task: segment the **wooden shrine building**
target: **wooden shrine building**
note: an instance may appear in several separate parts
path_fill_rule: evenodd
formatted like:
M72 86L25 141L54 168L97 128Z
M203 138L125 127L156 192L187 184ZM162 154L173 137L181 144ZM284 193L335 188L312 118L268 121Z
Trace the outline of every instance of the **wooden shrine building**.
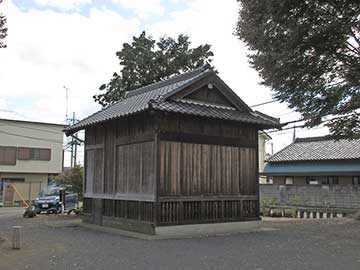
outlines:
M100 225L115 227L154 234L157 226L185 224L259 220L258 161L258 130L279 127L279 120L251 110L217 75L208 65L183 74L128 92L124 99L98 112L67 128L65 132L69 135L85 128L85 148L84 221Z

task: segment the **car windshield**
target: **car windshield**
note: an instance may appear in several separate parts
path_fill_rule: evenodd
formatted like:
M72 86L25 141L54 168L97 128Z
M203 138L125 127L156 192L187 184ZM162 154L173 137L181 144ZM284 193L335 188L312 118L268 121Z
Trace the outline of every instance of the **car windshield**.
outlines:
M59 191L58 187L48 187L44 189L39 193L40 198L41 197L48 196L57 196L59 195Z

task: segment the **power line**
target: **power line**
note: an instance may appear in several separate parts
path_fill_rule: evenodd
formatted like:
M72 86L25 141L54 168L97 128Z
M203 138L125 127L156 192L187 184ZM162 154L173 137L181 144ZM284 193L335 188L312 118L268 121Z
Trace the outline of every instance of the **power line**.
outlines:
M41 141L45 141L50 142L63 144L63 141L59 141L55 140L45 139L29 136L13 133L12 132L0 131L0 133L1 133L14 136L21 137L29 139L37 140Z
M0 111L4 112L8 112L13 113L22 117L27 118L28 118L28 117L24 115L12 110L0 109Z
M329 114L326 114L318 116L305 117L295 120L286 122L281 124L282 126L286 126L286 125L299 122L308 120L317 118L321 118L327 116L332 115L332 113L327 113ZM322 122L328 121L330 120L325 120ZM347 117L345 116L344 116L342 117Z
M272 133L279 132L290 129L296 128L300 128L307 127L307 125L305 124L303 125L296 126L280 129L282 130L271 130L266 132L268 133ZM289 124L298 122L303 121L314 118L314 117L310 118L305 118L288 122L280 125L285 126ZM335 117L330 119L324 120L319 124L321 124L337 119L339 119L344 118L349 116L338 116L340 117ZM328 115L330 115L329 113ZM315 129L314 127L313 129Z
M275 117L277 117L277 118L282 116L286 116L292 114L299 113L295 111L290 111L292 112L288 112L283 114L276 115Z
M286 128L279 130L275 130L265 131L268 133L282 132L282 131L291 129L296 128L302 128L307 126L305 125L297 125L299 126L294 126Z
M11 126L27 129L42 131L44 132L56 134L63 134L63 132L59 131L54 131L37 128L31 127L22 126L14 124L6 124L7 126Z
M260 106L272 103L276 102L278 100L273 100L269 101L257 104L249 106L251 107L251 108Z
M288 128L290 129L284 132L281 132L281 129L279 132L281 133L272 134L275 135L280 135L291 134L294 132L289 130L294 128L293 126L292 128ZM320 126L322 127L316 127L310 129L312 130L324 129L326 127ZM300 133L305 132L304 130L299 130L301 131L297 131ZM275 131L273 132L266 132L268 133L272 133L277 132Z

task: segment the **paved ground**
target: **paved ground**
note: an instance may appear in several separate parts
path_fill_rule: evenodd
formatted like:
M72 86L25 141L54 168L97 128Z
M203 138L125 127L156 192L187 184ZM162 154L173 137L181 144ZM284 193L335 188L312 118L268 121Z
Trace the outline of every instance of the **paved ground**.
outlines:
M10 216L8 212L5 216L0 214L0 269L12 270L17 269L97 269L104 269L108 270L117 269L152 269L156 270L167 269L268 269L280 270L285 269L333 269L356 270L360 269L360 222L347 219L319 220L265 220L261 226L278 229L272 230L217 237L174 240L156 240L152 241L129 238L113 234L97 232L80 227L70 227L68 221L75 221L76 217L39 216L33 219L23 219L17 212ZM17 251L10 249L11 225L23 225L23 248Z

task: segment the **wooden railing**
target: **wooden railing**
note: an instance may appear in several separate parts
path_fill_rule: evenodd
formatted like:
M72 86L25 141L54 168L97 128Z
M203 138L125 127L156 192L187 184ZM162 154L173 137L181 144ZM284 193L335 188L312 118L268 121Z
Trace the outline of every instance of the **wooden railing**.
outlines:
M154 218L154 212L153 208L155 204L151 202L137 201L113 200L103 199L103 216L113 217L144 221L149 222L153 222Z
M242 198L238 197L231 198L205 198L196 200L189 198L173 198L161 199L159 203L142 201L117 200L107 199L102 199L102 209L100 209L101 215L105 217L126 219L136 221L146 222L158 225L171 225L225 222L236 221L255 220L259 218L258 200L256 196L243 196ZM94 214L95 210L91 198L84 198L84 214Z
M159 225L173 225L180 224L226 222L230 221L253 220L258 219L258 199L239 199L237 200L213 200L205 201L207 200L195 201L160 201Z

